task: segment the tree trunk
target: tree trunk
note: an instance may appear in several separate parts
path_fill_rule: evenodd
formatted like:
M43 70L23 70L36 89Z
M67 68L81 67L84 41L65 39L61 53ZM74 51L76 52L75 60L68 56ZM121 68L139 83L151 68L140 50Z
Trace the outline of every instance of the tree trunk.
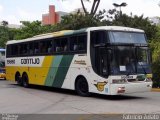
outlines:
M87 12L83 2L83 0L81 0L81 3L85 14L87 14Z

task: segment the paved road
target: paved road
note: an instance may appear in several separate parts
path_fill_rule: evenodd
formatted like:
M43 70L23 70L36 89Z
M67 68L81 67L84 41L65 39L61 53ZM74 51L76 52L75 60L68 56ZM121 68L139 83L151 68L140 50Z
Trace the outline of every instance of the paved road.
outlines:
M75 92L67 90L62 90L50 88L33 86L34 87L29 88L25 88L15 85L17 84L12 83L9 81L0 80L0 113L12 113L33 114L42 114L54 114L61 113L61 114L65 113L70 114L70 113L79 114L86 114L90 113L97 114L109 114L130 113L160 113L160 92L139 93L125 96L113 96L115 97L94 94L90 97L82 97L78 96Z

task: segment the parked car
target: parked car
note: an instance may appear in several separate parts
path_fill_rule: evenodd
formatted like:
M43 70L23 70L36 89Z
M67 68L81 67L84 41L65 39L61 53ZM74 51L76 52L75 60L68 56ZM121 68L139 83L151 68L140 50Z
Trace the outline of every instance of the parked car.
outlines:
M5 62L1 62L0 60L0 79L6 79L6 73L5 66Z

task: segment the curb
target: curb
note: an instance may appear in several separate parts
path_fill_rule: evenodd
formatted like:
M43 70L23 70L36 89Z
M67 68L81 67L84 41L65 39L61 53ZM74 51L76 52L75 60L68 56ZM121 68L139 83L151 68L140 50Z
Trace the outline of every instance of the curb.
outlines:
M152 88L151 91L154 92L160 92L160 88Z

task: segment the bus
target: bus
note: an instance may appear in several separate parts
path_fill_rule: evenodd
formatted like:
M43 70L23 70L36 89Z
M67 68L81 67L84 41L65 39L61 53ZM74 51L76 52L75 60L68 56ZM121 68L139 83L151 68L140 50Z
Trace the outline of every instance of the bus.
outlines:
M1 48L0 49L0 61L3 61L4 63L5 59L5 49Z
M6 80L4 79L6 79L5 68L5 62L4 61L0 61L0 79Z
M5 49L1 48L0 49L0 79L6 79L5 68Z
M119 95L142 92L149 92L152 87L151 55L150 50L147 43L147 39L145 34L143 30L133 28L117 26L103 26L99 27L91 27L78 30L65 30L57 32L39 35L27 39L21 40L16 40L8 41L6 45L6 79L17 82L21 86L27 87L31 84L74 90L81 96L88 96L92 93L95 93L107 95Z

